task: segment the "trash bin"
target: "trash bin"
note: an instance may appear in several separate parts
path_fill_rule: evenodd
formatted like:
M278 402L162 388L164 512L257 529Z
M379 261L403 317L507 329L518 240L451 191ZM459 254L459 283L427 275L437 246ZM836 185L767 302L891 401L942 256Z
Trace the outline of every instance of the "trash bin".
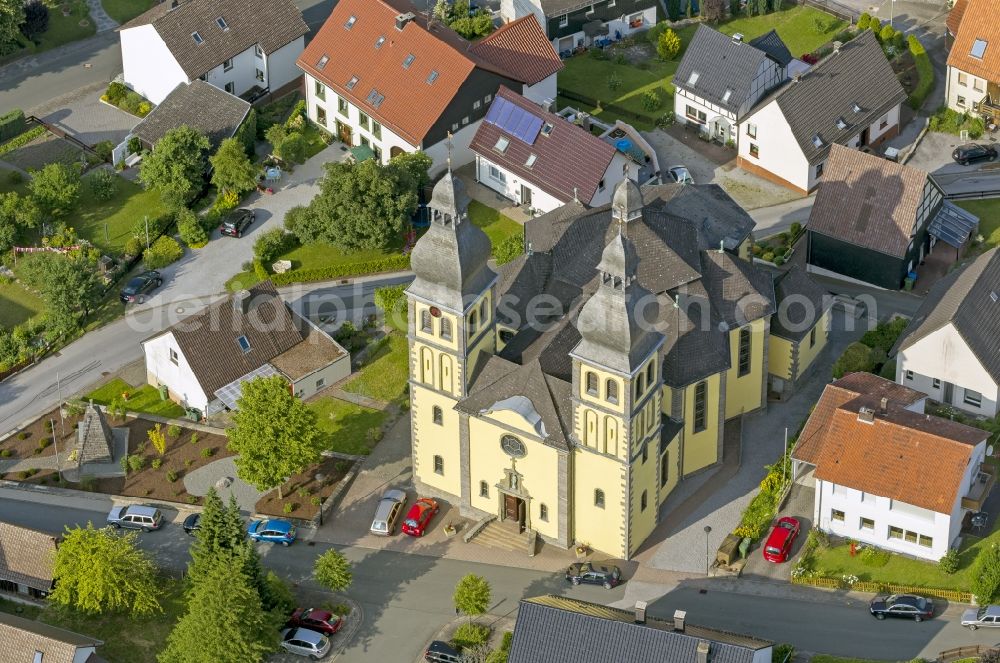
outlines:
M195 408L187 408L185 414L186 418L192 421L196 422L200 422L201 418L201 411Z
M167 385L159 385L159 393L161 401L166 401L168 398L168 389Z
M739 545L739 551L741 559L746 559L751 545L752 541L749 537L744 537Z
M904 291L912 291L914 284L914 279L910 277L906 277L904 280Z

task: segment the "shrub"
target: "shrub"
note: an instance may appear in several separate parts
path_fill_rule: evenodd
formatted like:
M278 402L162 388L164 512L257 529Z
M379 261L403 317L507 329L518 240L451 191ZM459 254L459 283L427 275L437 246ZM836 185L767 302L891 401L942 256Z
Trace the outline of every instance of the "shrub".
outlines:
M786 663L792 660L794 655L795 649L793 645L785 643L781 643L773 645L772 654L772 663Z
M658 110L662 104L662 100L656 90L650 89L643 93L641 101L644 110L651 112Z
M802 227L801 223L797 222L793 222L790 227L790 234L793 241L801 235L802 231Z
M0 450L0 457L7 458L11 457L13 454L12 450L8 449L2 449L4 450Z
M52 432L54 429L54 422L51 420L47 420L44 425L44 427L47 431Z
M184 464L185 468L189 468L193 465L194 461L193 459L188 459L184 461Z
M19 440L23 440L27 439L30 435L30 433L26 431L22 431L17 434L17 439Z
M209 241L209 237L205 229L200 220L194 212L185 208L178 211L177 216L177 222L178 232L182 240L189 246L193 248L198 248L205 245Z
M281 228L274 228L259 234L253 245L254 256L265 265L273 263L286 249L292 236L288 234Z
M138 106L136 112L140 117L144 117L150 113L153 107L151 103L147 101L142 101Z
M459 650L477 646L485 643L489 640L490 632L489 627L482 624L474 623L463 623L457 628L452 637L452 642Z
M22 470L17 473L17 477L21 480L25 480L31 476L29 472L26 470Z
M49 437L44 437L39 440L38 445L38 449L45 449L53 444L53 438Z
M322 498L320 496L316 495L311 498L310 503L314 506L318 507L321 506L322 502Z
M177 481L179 477L178 472L174 470L170 470L166 472L166 477L167 481L172 483Z
M109 170L105 168L100 168L93 173L88 179L90 188L93 195L97 200L106 201L113 198L117 190L117 176Z
M175 424L170 424L167 429L167 435L170 437L175 439L180 436L181 432L180 426Z
M283 513L287 515L292 513L295 509L295 505L293 503L287 502L283 506Z
M287 135L280 145L280 152L282 159L293 164L299 164L305 161L307 145L305 138L299 132L295 132Z
M155 458L151 461L151 465L152 469L156 470L161 468L163 462L162 458Z
M517 232L506 238L493 247L492 254L498 266L503 265L515 259L524 253L524 237L523 232Z
M138 93L129 91L119 105L124 110L133 114L138 114L139 107L143 100L141 96Z
M24 175L20 171L12 170L7 173L6 178L9 185L15 186L20 184L24 182Z
M662 60L673 60L679 52L681 47L681 39L673 29L668 28L661 33L657 41L657 53Z
M622 79L615 73L613 73L608 76L607 82L607 86L612 92L616 91L620 88L622 84Z
M115 145L111 141L105 140L106 141L101 141L94 145L93 148L102 161L104 162L111 163L113 152Z
M143 240L136 236L132 236L127 239L123 248L124 254L131 256L136 256L142 253L145 245Z
M213 456L215 452L214 448L206 447L201 450L200 455L204 458L209 458Z
M166 437L162 431L160 423L156 423L155 426L147 431L148 440L154 447L158 454L163 455L166 449Z
M0 155L21 148L34 140L40 136L44 135L47 131L44 126L37 125L19 134L1 145L0 146Z
M860 561L866 566L878 568L884 566L889 562L890 558L889 552L880 549L872 546L867 546L860 552Z
M892 26L886 23L881 29L879 33L879 40L884 44L890 44L895 36L896 32Z
M145 457L140 454L132 454L127 457L127 461L128 467L131 471L136 472L140 470L144 467L145 461Z
M196 444L199 440L199 435L197 432L193 432L190 438L190 443L192 444Z
M130 92L129 88L123 83L116 81L110 83L104 95L109 103L116 105L120 104Z
M940 570L948 575L952 575L958 571L960 564L960 557L957 549L950 548L941 558L938 563Z
M859 342L873 349L880 349L887 354L907 326L907 320L903 318L897 318L891 321L880 323L873 329L866 332Z
M910 52L913 57L918 77L918 81L909 98L909 105L915 110L920 108L933 89L934 85L934 69L926 50L919 40L913 35L908 35L907 40L907 45Z
M264 265L260 260L255 259L252 263L254 273L257 279L261 281L268 279L269 273L267 269Z
M832 370L832 374L835 379L839 379L847 374L855 372L870 372L874 367L874 362L871 349L860 342L854 342L849 346L833 365Z
M871 20L871 16L867 12L863 12L859 17L857 24L858 30L863 30L867 29Z
M275 274L270 277L272 282L277 286L295 283L328 280L348 276L406 270L410 267L408 255L399 254L388 257L354 263L350 263L313 269L291 270L282 274Z
M885 362L879 372L879 376L889 380L895 381L897 365L896 360L892 360Z
M183 256L183 249L180 245L173 237L165 236L160 236L143 254L143 260L147 269L158 269L166 266L174 262Z

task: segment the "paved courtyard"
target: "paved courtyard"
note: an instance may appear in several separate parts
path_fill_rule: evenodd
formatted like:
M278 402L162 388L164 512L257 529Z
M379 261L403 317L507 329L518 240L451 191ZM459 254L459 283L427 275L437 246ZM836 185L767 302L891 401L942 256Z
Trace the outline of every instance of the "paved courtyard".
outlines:
M107 86L105 82L84 87L59 97L33 110L34 114L45 122L57 126L88 145L92 146L103 141L110 141L116 145L123 141L128 134L142 119L99 101Z

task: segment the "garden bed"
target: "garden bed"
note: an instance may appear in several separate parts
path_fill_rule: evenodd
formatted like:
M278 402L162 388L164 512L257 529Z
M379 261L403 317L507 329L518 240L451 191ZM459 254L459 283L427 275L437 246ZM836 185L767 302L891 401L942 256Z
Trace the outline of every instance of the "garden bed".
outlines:
M278 517L290 517L309 521L316 516L321 505L334 491L338 482L347 474L351 467L352 461L334 458L325 458L320 463L309 468L305 471L291 477L282 485L283 499L279 499L277 490L270 491L259 499L255 508L257 513ZM321 482L316 479L318 474L324 475Z
M60 425L60 413L58 408L45 414L27 426L16 431L0 443L0 458L10 461L34 458L42 458L54 455L56 446L64 452L76 444L76 424L82 419L81 415L66 416L64 422ZM54 421L54 429L57 438L53 444L53 432L48 427L50 421ZM66 434L59 434L63 429Z

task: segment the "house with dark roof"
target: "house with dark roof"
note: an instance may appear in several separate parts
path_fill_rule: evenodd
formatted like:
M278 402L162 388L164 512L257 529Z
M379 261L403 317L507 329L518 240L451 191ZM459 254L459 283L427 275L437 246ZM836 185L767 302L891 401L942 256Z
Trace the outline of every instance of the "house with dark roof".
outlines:
M605 141L588 131L505 87L501 87L473 138L471 148L475 155L475 172L476 180L515 202L539 213L548 212L572 200L578 200L591 207L609 204L612 192L619 181L631 175L635 180L639 169L624 152L618 150L612 141Z
M308 28L293 0L164 0L146 12L119 27L124 83L155 104L160 104L180 83L188 83L200 79L238 97L257 87L274 92L295 83L301 75L295 64L304 47L304 38Z
M96 653L97 648L104 644L103 641L50 625L36 620L2 612L0 616L0 660L13 662L20 661L39 663L106 663L105 659Z
M236 409L242 382L254 378L281 375L289 382L293 394L305 399L350 374L350 356L340 345L307 319L294 312L280 297L269 280L218 302L143 341L147 380L155 388L167 387L169 397L183 406L196 409L207 415L226 409Z
M509 655L510 663L579 663L620 661L634 663L770 663L774 643L752 636L738 634L688 623L686 611L675 610L672 620L648 615L646 602L637 602L632 611L560 596L546 595L520 600Z
M156 143L169 131L184 125L191 127L207 137L210 144L210 149L213 153L223 140L234 136L249 114L251 106L248 102L203 81L197 80L190 83L181 83L164 98L131 132L124 142L126 148L131 137L138 137L143 149L152 150Z
M604 44L650 29L664 18L663 8L655 0L625 0L598 0L594 2L582 2L578 0L500 0L500 18L505 23L530 15L534 15L557 52L564 57L568 57L578 48Z
M897 382L924 393L936 402L993 419L1000 411L1000 276L1000 251L994 248L940 280L931 290L890 353L896 357Z
M943 192L932 176L922 170L839 145L833 145L830 149L825 173L807 222L807 268L811 272L895 290L904 286L933 251L935 262L950 263L963 256L978 226L978 218L944 199Z
M778 308L771 321L768 352L768 383L769 397L779 400L786 399L795 393L797 387L810 375L829 338L830 320L833 298L800 267L794 266L786 270L774 273L774 287Z
M676 89L674 97L674 112L677 122L694 125L720 143L739 142L738 126L764 96L787 80L789 66L794 59L775 30L747 42L740 33L730 36L700 23L689 44L673 78Z
M0 591L28 596L38 599L45 598L53 588L53 561L59 538L45 533L5 522L0 522Z
M738 162L744 169L804 194L813 190L823 178L831 146L836 144L869 151L898 134L900 107L906 95L874 34L866 30L844 45L836 44L833 52L803 73L797 74L759 101L750 113L741 119L739 127Z
M988 119L987 124L1000 124L1000 20L996 3L992 0L958 0L948 16L947 25L951 43L947 61L946 102L949 107L959 112L972 112Z
M441 22L419 11L407 0L343 0L337 3L326 22L299 58L298 65L305 73L308 117L348 146L366 146L384 163L400 152L424 151L433 161L431 175L442 172L449 160L455 167L474 160L469 145L497 90L503 85L537 102L556 97L556 74L563 66L533 15L507 24L475 43L465 40Z
M854 373L828 384L805 424L792 453L794 477L802 484L815 486L813 525L826 532L903 554L935 561L958 544L959 534L973 512L980 511L995 482L995 471L985 460L989 432L947 419L923 413L927 395L870 373Z

